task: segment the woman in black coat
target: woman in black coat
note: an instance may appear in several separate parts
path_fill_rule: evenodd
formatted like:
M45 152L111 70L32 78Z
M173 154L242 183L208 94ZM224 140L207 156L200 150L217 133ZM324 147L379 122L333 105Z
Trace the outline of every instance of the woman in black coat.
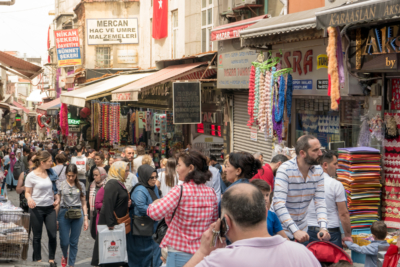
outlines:
M100 212L98 225L107 225L111 231L114 227L114 226L118 224L114 212L118 218L124 217L127 213L130 202L129 196L124 183L129 173L129 167L128 163L120 161L113 164L110 169L108 173L107 183L104 188L104 194L103 205ZM94 266L99 266L99 248L98 236L97 234L94 248L91 265ZM121 262L120 263L106 264L100 266L115 267L123 266L127 266L127 263Z

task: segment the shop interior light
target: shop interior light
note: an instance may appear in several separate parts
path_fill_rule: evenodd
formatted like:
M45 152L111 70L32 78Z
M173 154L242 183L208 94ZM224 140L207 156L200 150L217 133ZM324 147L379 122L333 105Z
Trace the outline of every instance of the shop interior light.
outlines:
M197 133L202 133L203 135L204 131L204 124L202 123L198 124L197 125Z

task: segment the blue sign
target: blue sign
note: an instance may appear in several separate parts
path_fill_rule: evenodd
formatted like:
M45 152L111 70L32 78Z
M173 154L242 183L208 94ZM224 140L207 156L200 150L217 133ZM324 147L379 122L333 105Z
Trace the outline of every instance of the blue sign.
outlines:
M293 90L312 90L313 86L313 80L293 80Z

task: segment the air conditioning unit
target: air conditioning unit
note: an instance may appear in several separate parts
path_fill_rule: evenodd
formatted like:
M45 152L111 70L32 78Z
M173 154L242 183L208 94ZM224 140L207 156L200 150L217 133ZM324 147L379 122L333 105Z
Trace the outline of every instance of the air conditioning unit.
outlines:
M235 7L244 6L242 5L251 4L256 4L256 0L235 0Z
M222 4L222 11L223 9L222 13L224 13L224 14L232 12L234 10L232 10L234 6L234 0L224 0Z

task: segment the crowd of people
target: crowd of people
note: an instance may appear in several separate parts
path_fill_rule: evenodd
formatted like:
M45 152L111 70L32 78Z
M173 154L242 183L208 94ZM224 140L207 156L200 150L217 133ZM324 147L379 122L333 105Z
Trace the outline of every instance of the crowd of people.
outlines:
M74 266L81 232L89 229L94 242L92 261L92 266L99 266L99 242L98 225L106 225L110 231L118 224L125 223L128 263L120 262L101 266L169 267L196 266L263 266L267 261L270 266L286 266L307 267L320 266L320 261L304 246L311 242L321 240L329 241L341 248L346 247L369 255L369 266L376 266L377 244L364 251L352 243L350 220L343 185L335 179L338 166L338 156L332 151L323 151L317 138L307 135L299 138L295 146L296 156L291 159L284 155L276 155L266 164L261 153L236 152L225 156L223 164L219 164L215 157L208 158L197 150L187 148L178 152L171 158L161 160L160 168L156 169L152 158L142 146L126 146L123 151L112 156L105 150L96 151L83 145L68 148L53 140L40 142L30 137L10 138L0 141L1 169L8 172L2 186L20 193L20 207L30 213L33 245L33 261L41 261L41 243L43 224L46 228L49 239L49 266L57 266L55 256L58 229L62 253L61 266ZM386 226L380 222L370 227L377 240L373 242L381 245ZM333 266L352 266L347 262L342 261ZM159 234L162 229L166 230L160 238ZM345 230L343 239L340 226Z

